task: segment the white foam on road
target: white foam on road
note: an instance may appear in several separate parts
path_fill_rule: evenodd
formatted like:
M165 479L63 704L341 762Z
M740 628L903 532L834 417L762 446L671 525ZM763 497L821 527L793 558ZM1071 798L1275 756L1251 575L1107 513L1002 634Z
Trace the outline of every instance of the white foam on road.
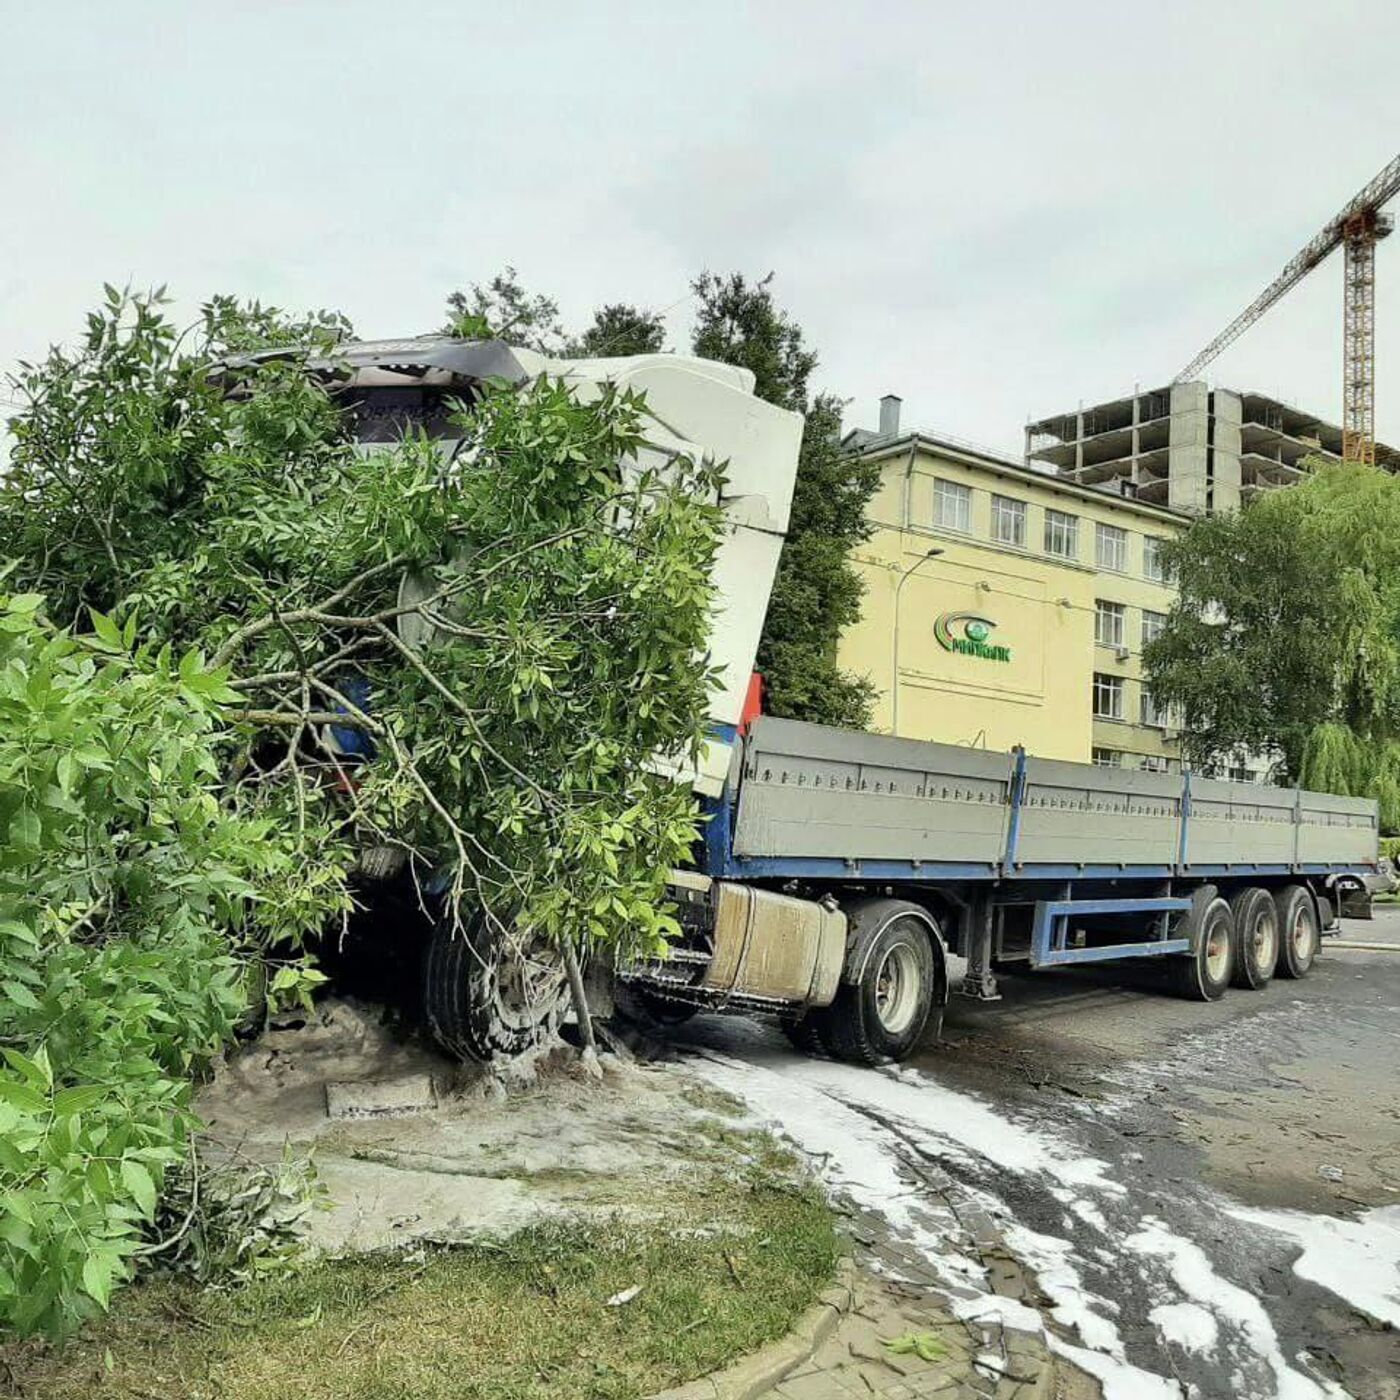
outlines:
M1074 1152L1066 1141L1010 1121L976 1098L949 1089L911 1069L877 1071L828 1061L799 1059L775 1051L757 1050L743 1061L708 1052L705 1061L717 1071L716 1084L728 1073L730 1091L783 1121L790 1111L807 1106L830 1117L832 1101L849 1106L870 1126L870 1115L895 1120L929 1157L967 1161L970 1155L1020 1175L1043 1175L1069 1187L1092 1187L1109 1194L1124 1194L1103 1161Z
M1195 1353L1207 1353L1216 1346L1219 1335L1219 1327L1214 1313L1192 1301L1160 1305L1151 1309L1148 1315L1150 1321L1156 1326L1164 1341Z
M1267 1400L1325 1400L1329 1397L1345 1397L1346 1392L1333 1384L1320 1382L1290 1367L1282 1352L1274 1325L1258 1298L1219 1275L1205 1252L1197 1244L1172 1233L1160 1219L1145 1215L1141 1229L1124 1241L1125 1248L1134 1253L1163 1260L1176 1287L1190 1300L1205 1308L1244 1338L1254 1356L1267 1365L1273 1373L1275 1389L1258 1393Z
M709 1052L690 1066L713 1085L745 1102L757 1116L771 1123L815 1162L827 1184L888 1221L901 1238L932 1253L938 1253L943 1233L932 1230L926 1220L927 1203L901 1170L902 1162L889 1132L868 1117L844 1105L802 1072L815 1063L774 1057L774 1069Z
M1116 1305L1085 1290L1071 1243L1008 1223L1008 1246L1027 1261L1054 1302L1053 1318L1076 1331L1087 1347L1075 1347L1045 1329L1041 1315L1023 1304L988 1292L981 1268L950 1268L949 1241L959 1224L951 1212L931 1213L924 1193L912 1187L902 1167L912 1148L933 1159L977 1160L1019 1175L1050 1178L1068 1202L1087 1190L1111 1201L1125 1194L1102 1161L1075 1153L1065 1141L1001 1117L980 1100L952 1091L910 1070L879 1072L757 1049L745 1061L708 1051L690 1066L715 1086L746 1102L753 1112L793 1142L814 1162L827 1184L887 1222L898 1237L913 1248L944 1278L957 1283L949 1302L956 1316L1044 1333L1048 1345L1078 1362L1102 1382L1106 1400L1181 1400L1182 1387L1129 1363L1111 1314ZM976 1193L988 1208L1005 1217L1005 1207L984 1192Z
M1384 1206L1367 1211L1353 1221L1290 1211L1275 1211L1231 1207L1228 1212L1234 1219L1281 1234L1301 1247L1301 1253L1292 1266L1297 1275L1324 1288L1376 1320L1400 1328L1400 1206Z
M1038 1333L1043 1330L1043 1319L1038 1311L1009 1297L997 1294L981 1294L975 1297L955 1299L952 1304L952 1312L957 1319L979 1323L997 1323L1016 1330Z
M1067 1359L1100 1381L1105 1400L1181 1400L1184 1392L1179 1383L1147 1372L1103 1353L1068 1343L1053 1333L1046 1332L1046 1341L1051 1351Z
M1052 1317L1063 1326L1075 1330L1087 1346L1123 1359L1123 1345L1115 1323L1103 1314L1118 1312L1118 1305L1094 1295L1085 1286L1075 1262L1077 1256L1070 1241L1038 1233L1020 1225L1008 1224L1004 1231L1004 1237L1013 1254L1032 1268L1044 1292L1053 1300Z
M1147 1316L1163 1342L1164 1370L1171 1346L1216 1361L1238 1361L1232 1384L1238 1400L1339 1400L1347 1392L1290 1365L1262 1302L1217 1273L1206 1252L1150 1214L1137 1215L1110 1166L1054 1133L1007 1118L978 1098L952 1090L909 1068L881 1072L790 1055L757 1045L742 1059L707 1051L691 1066L712 1083L739 1098L813 1159L828 1185L887 1222L893 1233L949 1284L949 1303L956 1317L1042 1332L1049 1347L1100 1379L1107 1400L1179 1400L1190 1388L1128 1361L1118 1324L1118 1303L1095 1294L1084 1282L1085 1255L1075 1245L1085 1226L1097 1237L1087 1252L1100 1266L1134 1278L1155 1270L1162 1300ZM990 1292L980 1263L955 1252L959 1221L911 1180L905 1165L915 1158L994 1169L1035 1180L1067 1210L1067 1239L1027 1229L988 1191L963 1188L1000 1222L1010 1250L1032 1268L1052 1303L1050 1317L1082 1346L1046 1328L1038 1311ZM1235 1218L1285 1234L1303 1246L1296 1271L1384 1321L1400 1306L1394 1284L1400 1260L1400 1207L1388 1207L1352 1223L1279 1212L1229 1211ZM1356 1270L1357 1240L1367 1239L1366 1268Z

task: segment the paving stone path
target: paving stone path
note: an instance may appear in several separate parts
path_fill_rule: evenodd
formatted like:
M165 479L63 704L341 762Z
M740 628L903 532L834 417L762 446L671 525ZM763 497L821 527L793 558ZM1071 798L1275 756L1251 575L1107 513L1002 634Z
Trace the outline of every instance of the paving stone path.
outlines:
M891 1239L879 1220L858 1215L852 1222L858 1275L853 1284L853 1306L818 1350L770 1392L774 1400L918 1400L935 1395L943 1400L1095 1400L1102 1394L1096 1382L1049 1352L1042 1336L983 1319L960 1319L949 1309L949 1274L934 1261ZM946 1207L963 1256L978 1259L994 1292L1018 1303L1036 1305L1035 1284L1002 1243L999 1231L981 1209L941 1172L926 1173L925 1185ZM914 1352L891 1350L887 1341L912 1335L925 1339L926 1358Z

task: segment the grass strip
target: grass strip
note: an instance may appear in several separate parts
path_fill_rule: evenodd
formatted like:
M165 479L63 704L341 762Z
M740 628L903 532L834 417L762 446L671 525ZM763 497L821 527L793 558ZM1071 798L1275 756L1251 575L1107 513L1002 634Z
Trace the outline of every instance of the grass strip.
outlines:
M178 1280L154 1280L121 1293L111 1314L62 1348L32 1342L0 1348L0 1381L25 1400L141 1400L179 1396L194 1400L596 1400L630 1400L708 1372L782 1335L832 1276L839 1249L831 1214L817 1191L761 1168L735 1176L717 1177L683 1197L665 1223L642 1223L620 1216L600 1222L538 1226L501 1242L313 1263L291 1276L259 1281L235 1293L202 1292ZM631 1302L610 1306L608 1299L639 1287Z

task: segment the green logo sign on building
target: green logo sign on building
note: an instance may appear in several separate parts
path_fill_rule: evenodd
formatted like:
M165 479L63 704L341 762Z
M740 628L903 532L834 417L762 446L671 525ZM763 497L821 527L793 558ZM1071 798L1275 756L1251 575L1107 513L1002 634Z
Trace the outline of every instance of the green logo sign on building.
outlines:
M989 643L987 639L997 624L990 619L974 613L964 612L953 612L939 615L934 622L934 633L937 640L946 650L997 662L1010 662L1012 650L1007 646Z

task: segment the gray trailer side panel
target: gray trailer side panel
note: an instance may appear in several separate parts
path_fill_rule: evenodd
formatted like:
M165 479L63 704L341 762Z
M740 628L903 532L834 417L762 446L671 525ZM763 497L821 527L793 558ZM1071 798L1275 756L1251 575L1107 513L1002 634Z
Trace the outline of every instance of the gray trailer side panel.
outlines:
M962 865L1013 875L1073 873L1076 868L1192 871L1221 868L1368 868L1377 861L1378 823L1375 801L1269 787L1027 758L1018 794L1016 756L763 717L754 724L744 746L732 838L733 857L763 863L767 874L782 860Z
M766 718L756 724L746 749L733 842L734 854L741 858L786 857L974 863L993 867L1000 860L1005 839L1011 766L1007 755Z

